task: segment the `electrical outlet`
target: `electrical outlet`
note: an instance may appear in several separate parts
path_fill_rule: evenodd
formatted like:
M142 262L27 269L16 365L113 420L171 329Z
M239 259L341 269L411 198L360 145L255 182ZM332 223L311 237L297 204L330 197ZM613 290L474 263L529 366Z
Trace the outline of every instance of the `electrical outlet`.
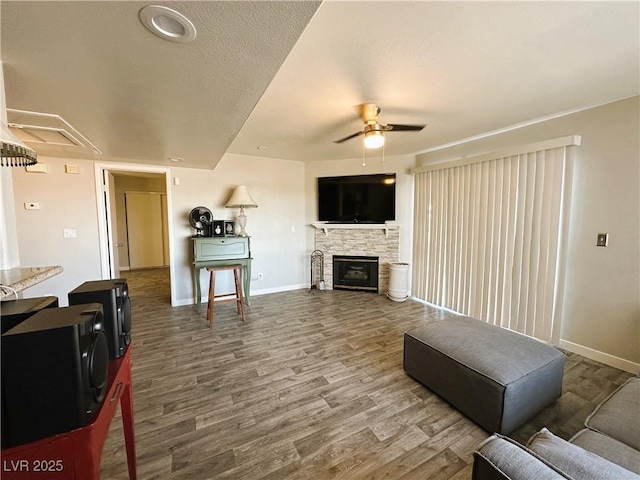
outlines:
M74 229L70 229L67 228L63 229L63 237L66 238L76 238L76 230Z
M258 273L257 275L257 279L259 280L263 280L264 276L263 277L263 273Z
M608 233L598 233L597 236L597 241L596 246L605 247L609 246L608 245Z
M36 202L27 202L29 203L24 203L24 208L27 210L39 210L40 208L40 204Z

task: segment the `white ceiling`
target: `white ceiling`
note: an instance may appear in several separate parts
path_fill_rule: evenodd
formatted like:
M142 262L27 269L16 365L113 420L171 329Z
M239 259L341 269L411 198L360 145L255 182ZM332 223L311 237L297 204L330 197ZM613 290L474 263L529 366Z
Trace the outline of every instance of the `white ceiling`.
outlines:
M356 158L362 154L361 137L338 145L334 141L363 129L356 105L374 101L382 108L381 123L428 124L422 132L388 132L385 155L415 154L441 145L566 112L578 110L640 94L640 2L397 2L393 1L257 2L204 1L156 2L184 13L195 25L199 36L190 44L169 43L154 36L137 20L140 8L154 2L30 2L0 1L3 64L8 108L58 114L104 152L98 159L169 165L168 156L185 158L179 166L213 168L225 152L305 161Z

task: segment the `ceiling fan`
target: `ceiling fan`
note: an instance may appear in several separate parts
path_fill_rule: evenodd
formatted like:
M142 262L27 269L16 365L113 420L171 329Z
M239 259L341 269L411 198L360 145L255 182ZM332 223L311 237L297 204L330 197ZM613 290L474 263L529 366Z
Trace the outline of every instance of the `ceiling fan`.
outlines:
M367 148L381 148L384 144L384 133L392 131L420 131L427 125L382 124L378 123L377 118L381 111L380 107L373 103L360 104L360 116L365 124L364 129L334 142L335 143L342 143L360 135L364 135L364 146Z

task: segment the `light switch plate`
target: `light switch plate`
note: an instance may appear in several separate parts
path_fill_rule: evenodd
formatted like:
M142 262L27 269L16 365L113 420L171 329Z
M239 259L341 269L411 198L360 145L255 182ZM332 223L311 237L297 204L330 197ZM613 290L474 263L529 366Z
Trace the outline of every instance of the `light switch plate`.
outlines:
M26 166L25 169L27 172L36 173L48 173L48 167L46 163L39 162L33 165Z
M598 233L597 236L597 241L596 246L604 247L608 246L608 233Z

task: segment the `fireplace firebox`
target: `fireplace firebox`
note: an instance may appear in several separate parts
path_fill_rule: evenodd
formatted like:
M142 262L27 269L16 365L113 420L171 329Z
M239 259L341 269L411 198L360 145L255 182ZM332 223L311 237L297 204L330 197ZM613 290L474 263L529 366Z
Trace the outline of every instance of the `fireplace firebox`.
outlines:
M357 256L333 255L333 289L341 289L366 291L378 293L378 281L379 257L367 256Z

